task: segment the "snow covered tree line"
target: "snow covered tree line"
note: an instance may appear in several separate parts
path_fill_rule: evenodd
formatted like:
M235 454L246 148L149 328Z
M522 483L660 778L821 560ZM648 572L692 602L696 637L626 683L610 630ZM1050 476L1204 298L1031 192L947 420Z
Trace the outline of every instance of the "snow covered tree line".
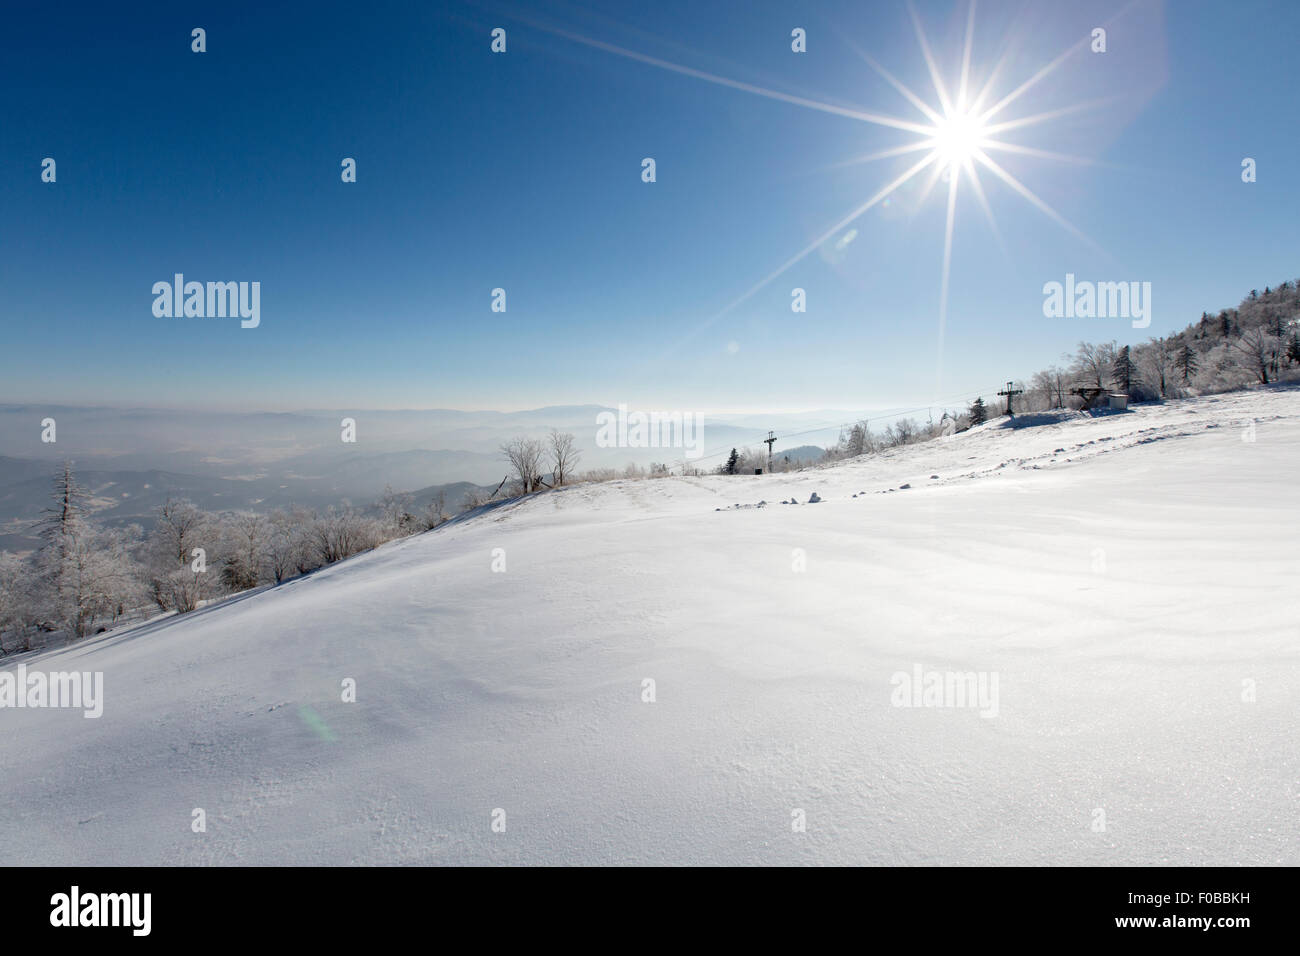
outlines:
M1135 345L1080 342L1074 354L1066 357L1066 367L1053 366L1035 373L1025 389L1026 409L1037 410L1071 407L1070 386L1081 384L1125 394L1137 402L1229 391L1300 377L1300 280L1288 281L1261 293L1253 289L1236 309L1226 309L1213 316L1207 313L1182 331Z
M896 420L877 432L872 430L869 420L860 420L843 430L837 443L828 449L822 461L835 461L927 441L968 428L980 420L972 421L972 415L982 414L973 408L965 412L943 409L938 420L931 418L922 423L910 418ZM981 401L979 409L984 408Z
M78 483L69 462L56 477L49 506L39 522L41 547L28 557L0 551L0 655L14 649L31 650L35 636L60 632L78 639L129 616L163 612L186 613L211 600L266 584L277 584L370 549L389 540L432 529L449 520L444 491L419 509L411 496L388 487L373 508L362 511L347 505L317 511L299 505L262 514L253 511L207 512L185 499L167 499L148 533L139 525L109 528L95 521L88 494ZM580 456L574 435L553 430L544 440L518 438L502 447L516 477L511 493L529 493L546 485L559 486L573 481L645 476L646 472L631 465L626 473L575 475ZM482 505L490 496L472 490L461 504L462 512Z
M1016 412L1040 412L1081 407L1083 400L1071 392L1078 385L1127 395L1133 401L1151 401L1236 390L1255 385L1300 378L1300 280L1288 281L1261 293L1254 289L1236 309L1222 310L1215 317L1206 313L1183 331L1135 345L1080 342L1073 354L1063 356L1063 365L1053 365L1013 385L1024 393L1017 400ZM833 461L882 451L963 431L1002 413L1002 404L987 405L982 397L976 397L964 411L944 410L938 422L900 419L876 434L865 419L846 427L821 460ZM750 474L766 464L766 450L737 449L716 471L720 474ZM781 461L779 453L773 459L773 471L778 472L803 466Z
M65 464L54 480L50 503L38 523L41 546L28 557L0 551L0 653L32 649L35 636L61 633L76 639L105 628L126 617L166 611L186 613L213 599L266 584L279 583L367 550L385 541L433 528L448 520L442 493L422 509L413 509L410 497L387 489L371 514L344 505L319 511L303 507L274 510L266 514L243 511L210 513L183 499L167 499L148 533L139 524L109 528L95 521L88 494L77 481L70 464Z

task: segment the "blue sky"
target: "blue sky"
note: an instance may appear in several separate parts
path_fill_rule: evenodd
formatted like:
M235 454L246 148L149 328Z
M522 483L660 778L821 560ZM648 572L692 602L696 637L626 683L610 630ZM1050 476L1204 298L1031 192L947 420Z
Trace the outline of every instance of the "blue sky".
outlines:
M1292 3L979 3L970 58L973 88L1004 58L991 103L1106 23L1107 53L1082 48L1004 110L1003 120L1096 103L1001 136L1023 146L1076 156L1087 164L1000 152L1001 165L1092 241L1082 241L985 171L981 178L1003 242L997 240L966 181L958 184L947 325L940 348L939 317L947 188L942 182L921 202L922 175L852 224L729 312L719 313L924 154L845 165L845 160L917 139L916 135L705 81L570 39L575 35L737 82L850 109L920 121L923 116L864 61L864 52L930 104L938 105L905 3L657 2L653 4L314 4L306 8L261 3L88 5L55 18L30 5L10 10L0 48L0 288L0 401L252 409L441 407L506 409L587 402L701 410L903 407L962 398L1055 361L1081 338L1137 342L1238 302L1247 291L1300 275L1296 240L1300 7ZM1152 282L1153 324L1140 331L1122 319L1045 319L1042 286L1070 272L1083 279ZM261 327L244 330L235 319L155 318L151 286L179 271L192 280L261 282ZM968 5L918 0L916 10L946 83L957 84ZM489 51L491 28L507 29L507 53ZM358 182L340 182L342 158L357 159ZM207 30L207 53L191 53L191 28ZM791 313L791 288L806 289L808 312ZM57 183L41 183L41 159L56 158ZM1257 160L1258 182L1241 183L1240 161ZM656 158L657 183L641 182L641 159ZM507 289L507 313L489 310L494 287ZM807 30L807 53L790 51L792 28Z

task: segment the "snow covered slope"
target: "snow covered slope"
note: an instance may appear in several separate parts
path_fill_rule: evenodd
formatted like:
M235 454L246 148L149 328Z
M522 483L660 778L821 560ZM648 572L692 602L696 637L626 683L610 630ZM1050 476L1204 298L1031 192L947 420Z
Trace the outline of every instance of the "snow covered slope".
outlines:
M103 671L105 704L99 720L66 710L0 710L0 863L15 864L710 863L1300 864L1300 602L1296 600L1300 391L1276 390L1138 408L1132 412L1008 430L996 422L960 436L797 475L629 481L550 492L380 549L308 577L187 616L114 633L24 661L29 669ZM996 716L972 707L895 707L894 675L917 669L997 677ZM190 831L194 808L206 811L207 832ZM344 679L356 680L356 703L341 701Z

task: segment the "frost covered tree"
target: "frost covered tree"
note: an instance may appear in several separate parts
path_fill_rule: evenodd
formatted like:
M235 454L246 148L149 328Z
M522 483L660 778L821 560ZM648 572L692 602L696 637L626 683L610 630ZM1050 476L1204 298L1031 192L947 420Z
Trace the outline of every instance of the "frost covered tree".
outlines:
M274 510L267 517L267 530L263 553L271 580L278 584L289 578L305 573L320 565L314 558L314 550L307 540L316 516L307 509L297 508L291 512L281 509Z
M293 553L298 574L305 574L320 568L322 564L315 546L315 527L318 519L314 510L303 506L294 506L289 513L294 545Z
M914 420L904 418L895 422L884 430L882 443L887 446L902 446L916 442L922 434L921 426Z
M187 565L191 561L193 550L212 538L213 524L211 516L199 509L187 499L168 498L160 510L150 541L152 548L170 567Z
M1105 389L1116 358L1116 346L1114 342L1097 344L1080 342L1075 351L1073 370L1085 383L1099 389Z
M389 539L409 534L416 530L417 520L412 511L413 506L411 494L394 492L391 485L387 485L378 503L384 535Z
M312 540L320 562L328 565L345 559L375 546L381 537L379 530L373 521L367 519L350 508L331 508L325 513L317 517L312 526Z
M137 525L122 529L104 529L92 523L87 494L76 479L70 463L65 463L54 479L50 505L38 523L42 544L36 555L34 567L20 577L19 592L10 591L10 601L20 592L29 622L50 629L63 629L75 637L86 636L97 621L115 620L142 600L138 566L131 552L141 534Z
M543 447L540 441L527 437L519 436L503 444L500 449L512 470L523 494L531 493L539 487L541 479L541 464L543 456Z
M1049 370L1041 370L1033 374L1030 380L1030 386L1026 395L1027 406L1032 410L1045 410L1055 407L1054 400L1054 390Z
M50 497L52 502L43 511L38 527L43 544L40 554L40 560L48 576L57 578L67 551L74 537L87 523L87 494L76 480L70 462L65 462L55 478Z
M1042 409L1065 408L1066 385L1068 377L1066 372L1056 365L1052 365L1046 369L1036 373L1031 380L1031 394L1037 392Z
M969 408L970 425L974 426L982 424L987 421L987 411L984 403L982 397L976 397Z
M256 587L264 578L272 534L271 522L264 516L251 512L238 512L227 516L222 521L222 537L221 579L223 584L229 591L236 592Z
M855 457L875 451L877 447L877 442L869 427L867 420L860 420L850 426L846 432L842 433L837 450L842 457Z
M31 651L31 638L39 618L36 601L38 592L35 569L31 563L10 552L0 552L0 657L11 650ZM6 647L2 637L7 634L17 638L16 647Z
M571 477L576 468L582 453L575 446L575 436L570 433L562 433L555 429L551 430L548 441L554 483L556 487L564 485Z
M219 574L208 571L208 561L216 558L217 536L212 517L187 500L168 498L162 507L147 543L150 597L161 610L172 610L182 613L194 610L204 600L215 596L219 590Z
M416 517L415 522L417 530L425 531L438 527L448 519L446 512L446 494L444 489L440 489L420 512Z
M54 479L50 496L51 504L46 507L38 524L42 544L37 555L38 578L35 582L35 598L42 611L43 625L48 628L67 627L79 636L83 634L89 618L93 620L92 602L85 593L87 582L85 572L89 563L87 548L92 531L88 518L87 495L75 478L70 461L65 463Z
M1135 364L1142 378L1155 388L1160 398L1165 398L1168 393L1175 366L1176 352L1172 343L1168 339L1154 338L1147 343L1139 347Z
M134 537L130 530L101 529L85 523L71 535L65 554L60 583L51 606L59 623L78 638L90 633L95 623L101 620L114 621L138 601L140 596L139 577L135 562L130 553Z
M1240 363L1256 376L1260 384L1269 384L1270 369L1280 348L1279 341L1262 328L1254 328L1244 332L1236 339L1229 342L1229 347L1239 358Z

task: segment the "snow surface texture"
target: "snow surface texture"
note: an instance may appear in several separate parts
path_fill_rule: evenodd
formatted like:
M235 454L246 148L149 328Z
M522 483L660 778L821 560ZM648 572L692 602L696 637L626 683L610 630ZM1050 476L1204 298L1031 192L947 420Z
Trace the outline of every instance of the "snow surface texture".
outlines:
M1275 389L1015 429L997 420L965 434L801 474L627 481L565 489L495 508L294 581L188 615L128 628L26 660L28 669L104 671L105 711L97 721L70 710L0 710L0 862L11 864L741 863L844 864L1300 864L1300 661L1296 602L1300 392ZM914 668L998 675L998 716L963 707L894 707L891 676ZM343 679L356 679L357 702L341 701ZM206 811L207 832L191 832L193 809ZM643 702L644 679L655 681L655 702ZM505 810L505 832L492 830L495 809ZM507 570L490 570L499 547Z

